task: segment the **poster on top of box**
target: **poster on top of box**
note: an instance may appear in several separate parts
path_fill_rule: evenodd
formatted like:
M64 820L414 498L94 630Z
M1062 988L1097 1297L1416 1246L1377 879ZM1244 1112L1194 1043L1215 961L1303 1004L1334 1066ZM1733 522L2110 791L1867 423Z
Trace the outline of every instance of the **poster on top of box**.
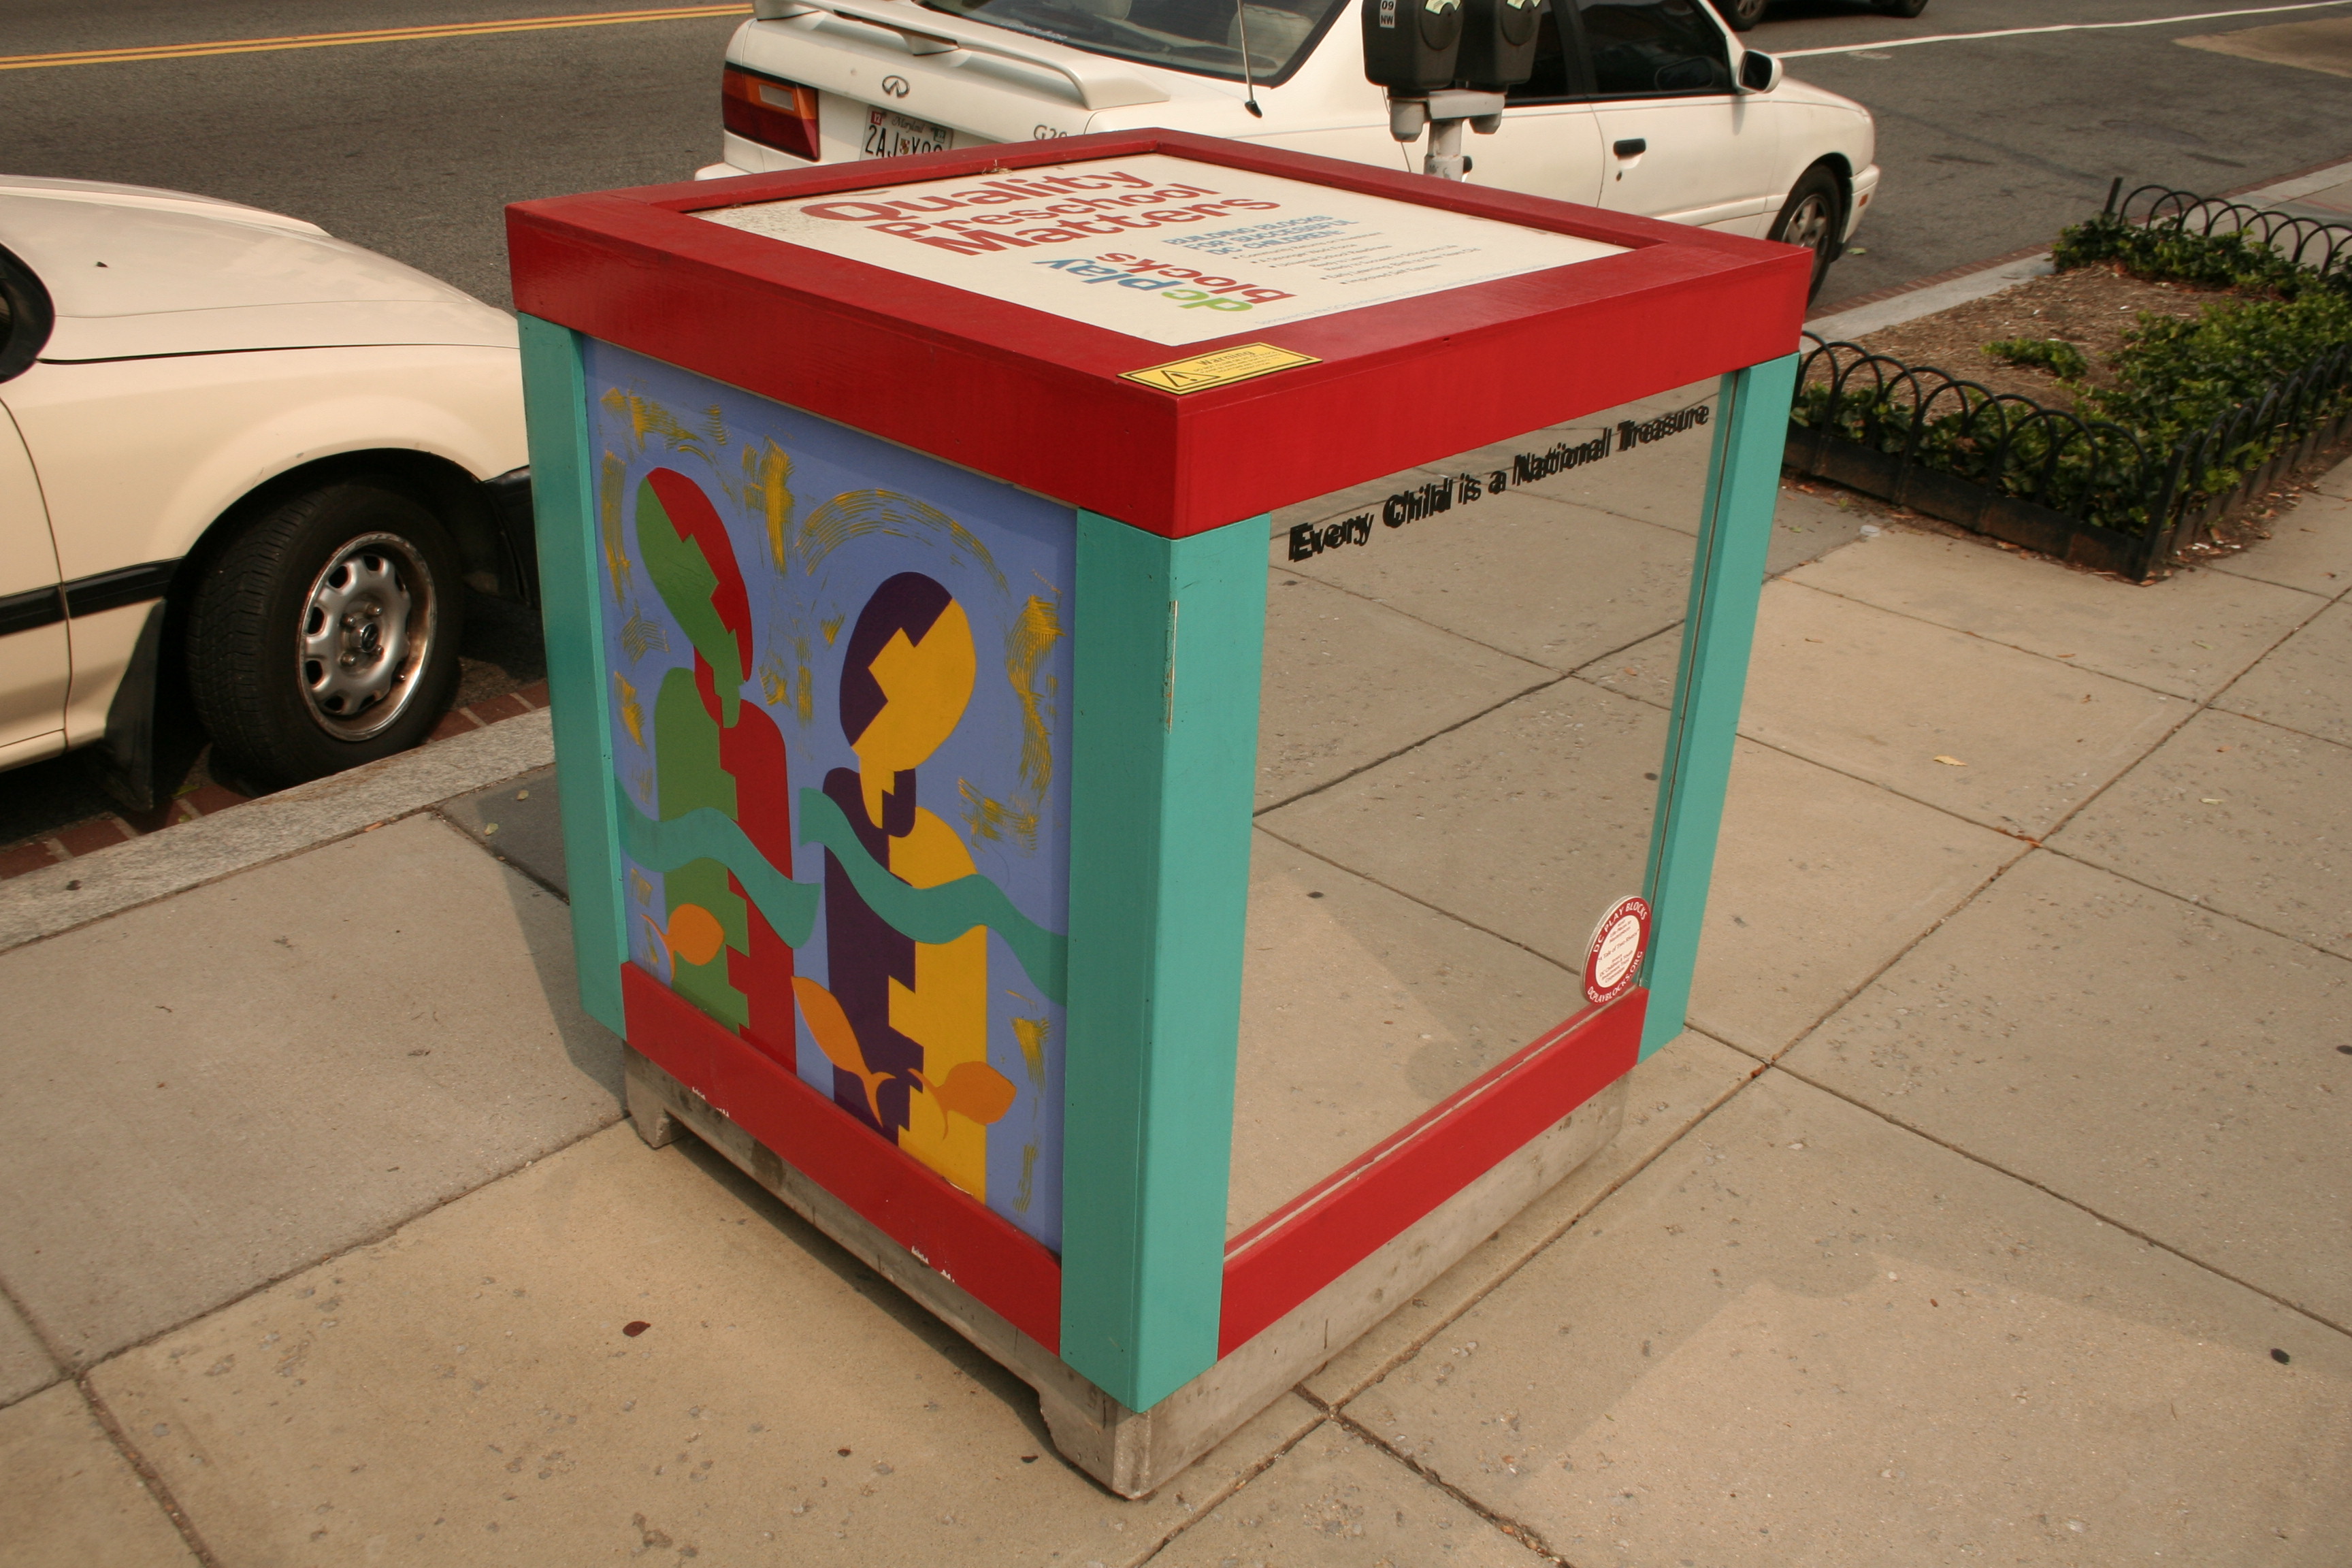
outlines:
M701 211L711 222L943 283L1154 342L1178 346L1598 258L1624 247L1449 211L1159 153L969 175Z

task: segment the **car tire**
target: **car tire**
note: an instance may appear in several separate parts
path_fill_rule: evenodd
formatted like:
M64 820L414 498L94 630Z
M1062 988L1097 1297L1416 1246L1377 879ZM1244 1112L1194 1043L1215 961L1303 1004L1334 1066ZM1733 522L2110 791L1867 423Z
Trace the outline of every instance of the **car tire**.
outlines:
M1895 17L1912 18L1918 16L1924 12L1927 0L1873 0L1874 8L1880 14Z
M1761 20L1769 0L1714 0L1715 7L1733 30L1742 32L1751 29Z
M280 788L387 756L418 744L436 723L455 692L463 600L458 552L445 525L415 500L363 480L331 483L282 503L239 530L215 556L191 599L186 664L194 706L215 746L215 768L257 790Z
M1841 182L1828 165L1818 163L1809 168L1794 186L1769 231L1769 237L1782 243L1798 245L1813 251L1814 259L1808 300L1817 296L1826 278L1828 267L1840 252L1839 237L1843 230L1844 192Z

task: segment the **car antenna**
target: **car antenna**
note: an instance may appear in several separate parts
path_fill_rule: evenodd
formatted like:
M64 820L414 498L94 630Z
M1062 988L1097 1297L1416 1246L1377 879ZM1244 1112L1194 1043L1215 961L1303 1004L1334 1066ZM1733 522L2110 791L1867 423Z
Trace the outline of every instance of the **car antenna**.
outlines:
M1255 99L1246 28L1245 12L1247 0L1236 0L1236 21L1240 37L1241 68L1245 89L1244 107L1254 118L1263 119L1263 110Z

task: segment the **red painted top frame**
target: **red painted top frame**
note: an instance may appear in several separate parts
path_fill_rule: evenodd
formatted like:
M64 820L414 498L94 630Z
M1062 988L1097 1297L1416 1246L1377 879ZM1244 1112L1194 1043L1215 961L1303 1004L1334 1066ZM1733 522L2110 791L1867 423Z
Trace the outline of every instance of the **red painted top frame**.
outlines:
M1422 463L1795 352L1806 302L1811 258L1795 247L1538 197L1173 131L1148 129L548 199L507 209L515 300L520 310L1164 536L1182 537ZM691 216L730 206L1155 153L1623 246L1624 253L1175 348ZM1123 373L1256 341L1297 351L1322 362L1181 397L1122 379Z

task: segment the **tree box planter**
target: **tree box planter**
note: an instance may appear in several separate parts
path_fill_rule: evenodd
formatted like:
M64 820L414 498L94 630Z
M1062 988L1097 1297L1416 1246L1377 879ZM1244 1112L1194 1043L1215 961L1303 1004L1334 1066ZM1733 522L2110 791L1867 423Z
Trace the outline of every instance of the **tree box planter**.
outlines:
M572 197L510 208L575 942L587 1008L626 1038L630 1114L653 1143L688 1128L1031 1384L1063 1454L1122 1496L1150 1492L1377 1321L1608 1141L1630 1067L1678 1032L1687 996L1770 523L1808 271L1802 254L1748 239L1238 143L1148 131ZM1663 649L1645 687L1619 651L1648 637Z

